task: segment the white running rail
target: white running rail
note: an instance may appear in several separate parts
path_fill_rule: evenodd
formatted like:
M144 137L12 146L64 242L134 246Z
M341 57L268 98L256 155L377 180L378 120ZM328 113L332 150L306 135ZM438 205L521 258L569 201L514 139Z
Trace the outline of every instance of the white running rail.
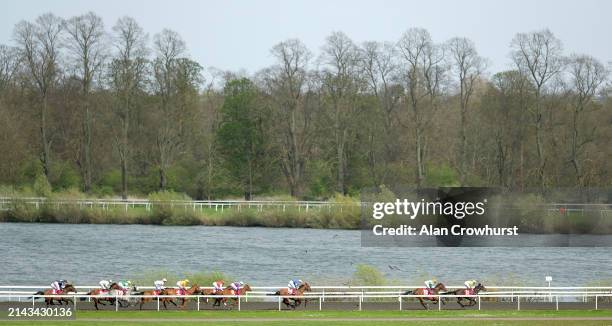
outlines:
M314 300L318 301L319 310L323 310L323 303L325 298L321 295L289 296L249 295L232 296L202 295L186 295L182 296L174 295L162 295L158 296L150 295L104 295L96 296L80 294L68 294L64 295L20 295L12 297L26 298L31 301L34 308L37 299L52 298L64 298L72 300L73 308L77 311L79 299L104 298L111 298L115 299L115 310L118 311L120 306L120 300L128 300L146 298L156 299L157 309L159 312L161 299L166 298L173 298L180 299L182 298L195 300L198 312L201 308L201 304L207 302L207 299L228 298L235 299L238 310L241 310L242 302L247 302L248 298L255 299L263 299L268 302L278 302L278 311L282 310L282 303L285 298L289 299L294 298ZM367 299L385 299L397 300L399 310L403 310L403 302L407 299L427 298L436 297L437 301L438 310L442 310L442 298L470 297L476 299L479 311L481 308L483 298L511 298L512 302L516 301L517 310L521 310L521 301L525 302L529 298L549 298L551 305L554 301L555 306L554 310L559 310L559 298L570 297L575 297L569 294L541 295L517 295L499 294L477 295L468 296L462 295L386 295L362 294L360 295L335 295L327 298L346 299L352 299L357 300L360 312L363 308L363 302ZM611 298L612 294L587 294L587 298L593 298L593 308L596 310L600 309L599 298ZM8 298L10 295L1 294L0 298ZM19 300L23 303L27 302Z

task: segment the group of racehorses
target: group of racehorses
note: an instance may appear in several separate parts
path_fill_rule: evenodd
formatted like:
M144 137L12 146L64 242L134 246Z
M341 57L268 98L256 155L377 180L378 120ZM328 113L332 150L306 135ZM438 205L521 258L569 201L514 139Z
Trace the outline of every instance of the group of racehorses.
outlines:
M445 304L446 298L440 297L437 295L451 295L456 296L457 302L461 307L473 306L477 303L475 295L482 291L486 291L485 286L479 283L472 289L460 289L449 291L443 283L438 283L434 288L420 288L413 290L404 292L404 295L417 295L417 298L421 304L425 309L429 309L428 305L426 301L430 301L437 304L441 300L441 304ZM467 299L467 304L462 303Z
M213 306L227 305L228 300L232 306L238 303L238 295L243 295L252 290L247 283L240 289L236 291L229 286L220 291L202 288L195 284L187 289L181 290L174 288L167 288L160 291L150 290L138 292L135 287L126 291L116 283L112 283L108 290L102 289L95 289L88 292L97 310L99 309L98 305L117 304L124 306L125 294L142 296L140 300L140 310L144 303L158 299L167 310L167 303L171 303L175 306L179 307L174 299L180 300L180 308L185 308L189 296L206 295L206 302L209 302L209 296L216 296ZM440 299L439 295L451 295L456 296L457 302L461 307L474 306L477 302L474 296L481 291L486 291L485 287L480 283L472 289L460 289L449 291L443 283L438 283L433 289L421 288L404 292L404 295L415 295L425 309L429 309L427 301L437 304ZM283 288L270 295L281 296L285 305L290 308L295 309L304 300L305 306L307 302L303 293L311 291L310 285L305 281L294 292L287 288ZM45 295L45 303L52 306L56 300L59 304L70 304L72 300L64 295L77 292L75 287L67 283L61 291L48 290L35 293L35 295ZM445 304L445 297L440 303ZM467 299L467 304L462 303Z
M168 302L178 307L184 308L190 296L204 295L207 296L205 302L209 303L210 296L219 296L214 299L213 306L227 305L228 301L232 305L236 305L238 301L238 296L243 295L252 290L250 286L246 284L236 291L230 286L220 290L201 288L197 283L186 289L166 288L160 291L156 290L137 291L136 287L129 289L123 289L116 283L112 283L108 289L93 289L86 294L91 297L96 310L100 310L98 305L114 304L118 304L122 307L127 304L125 298L128 295L136 295L140 296L140 309L142 310L144 303L159 299L166 310ZM39 291L33 295L45 295L45 302L47 306L54 305L57 300L57 304L68 304L74 301L66 295L70 293L77 293L76 288L71 284L66 284L62 290L56 291L51 289L43 291ZM302 303L304 292L311 291L310 285L306 282L298 287L294 293L286 288L281 289L271 295L283 296L283 303L289 307L294 309ZM176 299L180 300L180 306L175 301ZM81 300L86 300L86 298L81 298Z

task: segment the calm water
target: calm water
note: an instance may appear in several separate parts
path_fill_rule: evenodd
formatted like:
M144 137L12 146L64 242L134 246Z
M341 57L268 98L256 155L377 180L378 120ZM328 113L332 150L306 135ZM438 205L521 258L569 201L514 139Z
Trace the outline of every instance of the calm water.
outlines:
M0 284L47 284L56 278L66 278L79 284L95 284L103 278L137 277L139 273L156 270L169 270L177 273L218 270L256 285L284 285L289 278L300 277L321 284L341 284L349 279L357 264L363 263L376 266L390 279L401 280L402 284L420 284L425 277L434 276L447 283L458 284L469 277L496 284L518 280L527 285L545 285L544 277L552 274L555 286L584 285L592 281L612 278L612 253L610 248L361 248L359 231L219 227L181 227L130 225L77 225L0 223L0 236L2 247L0 262ZM400 270L391 269L388 265L397 266Z

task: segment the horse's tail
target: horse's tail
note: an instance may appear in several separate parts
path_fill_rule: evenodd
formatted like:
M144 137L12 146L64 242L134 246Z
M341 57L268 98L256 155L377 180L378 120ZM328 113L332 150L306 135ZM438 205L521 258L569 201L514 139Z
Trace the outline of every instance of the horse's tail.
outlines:
M403 295L411 295L415 292L412 290L411 290L404 292Z
M273 294L269 293L266 295L271 296L276 296L280 295L280 291L281 290L277 291L274 293Z
M44 291L39 291L35 293L34 293L32 297L27 298L30 299L34 298L33 297L33 296L38 295L44 295Z

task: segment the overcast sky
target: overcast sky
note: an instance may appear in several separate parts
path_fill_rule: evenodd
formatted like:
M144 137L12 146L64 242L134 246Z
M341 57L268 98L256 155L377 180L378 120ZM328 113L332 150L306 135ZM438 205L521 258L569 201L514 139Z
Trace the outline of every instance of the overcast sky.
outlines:
M408 27L422 27L428 30L436 42L442 42L454 36L464 36L473 40L481 54L491 61L490 71L495 72L510 67L509 44L515 33L548 28L563 42L566 53L584 53L592 55L606 62L612 60L612 1L600 0L485 1L447 0L430 1L332 0L241 0L207 1L185 0L117 0L91 1L63 0L21 0L13 2L2 1L0 13L0 43L12 43L13 27L20 19L33 20L42 13L52 12L65 18L92 10L103 18L108 31L120 16L133 16L151 36L164 28L176 30L186 41L191 56L205 67L215 67L226 70L245 69L249 72L254 72L273 62L269 50L273 45L287 38L300 38L313 52L318 53L325 37L333 31L343 31L357 43L370 40L395 42Z

